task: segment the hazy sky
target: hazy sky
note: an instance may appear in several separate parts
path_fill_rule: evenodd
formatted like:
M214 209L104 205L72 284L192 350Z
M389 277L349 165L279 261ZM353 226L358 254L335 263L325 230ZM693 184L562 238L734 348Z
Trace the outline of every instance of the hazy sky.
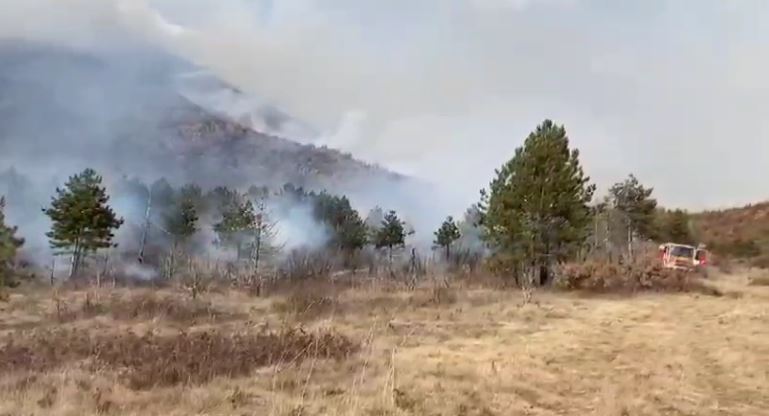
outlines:
M696 208L725 206L769 198L769 16L769 1L759 0L592 0L123 0L0 0L0 37L20 37L102 48L123 40L127 31L206 67L246 91L261 95L326 133L321 138L305 138L344 149L361 158L428 179L471 203L477 198L477 192L537 124L547 117L565 125L574 145L581 149L586 170L602 188L632 172L655 189L663 204Z

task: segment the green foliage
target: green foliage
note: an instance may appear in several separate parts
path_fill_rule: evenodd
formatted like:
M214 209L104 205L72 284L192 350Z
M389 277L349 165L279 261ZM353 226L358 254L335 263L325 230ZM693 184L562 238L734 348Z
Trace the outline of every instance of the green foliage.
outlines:
M348 198L344 196L336 196L323 192L316 197L314 208L314 215L317 220L323 223L331 230L332 234L329 244L334 247L348 252L360 249L367 243L367 230L365 225L358 212L353 209Z
M434 244L437 246L445 249L447 260L450 256L450 251L452 244L461 238L461 234L458 226L454 220L453 217L449 216L435 233L435 237Z
M225 213L238 209L242 198L238 192L227 187L220 186L215 188L208 193L206 198L215 210L221 215L225 215Z
M613 185L610 190L611 203L614 209L622 213L625 217L626 221L632 232L644 238L653 238L655 234L654 226L655 212L657 205L656 199L652 198L653 188L646 188L640 184L637 178L632 174L624 181Z
M249 240L253 233L256 217L254 207L251 201L238 194L237 192L231 193L228 191L219 194L225 197L220 200L220 209L222 209L222 217L220 221L213 226L214 230L217 234L221 245L228 247L235 248L238 254L238 260L243 256L241 252L244 244Z
M206 198L203 194L202 188L195 184L187 184L180 189L177 196L176 201L185 200L192 204L198 216L208 211L209 205Z
M592 199L596 187L591 185L580 164L578 149L570 150L565 129L546 119L525 141L524 146L517 149L513 158L496 171L496 178L491 182L489 194L482 190L482 200L479 206L482 212L482 223L485 229L485 236L497 253L506 262L541 269L554 260L563 260L573 256L586 240L592 213L588 205Z
M406 231L405 233L405 223L400 220L395 211L390 210L385 216L375 238L375 244L376 248L382 248L387 247L392 251L393 247L404 246L405 244Z
M660 238L665 241L681 244L695 244L696 242L692 232L690 215L685 211L678 209L677 210L666 212L662 215L661 226L659 230Z
M5 198L0 196L0 288L12 285L11 280L11 267L16 255L17 251L24 243L23 239L16 237L17 227L12 227L5 224Z
M115 231L123 224L123 220L118 218L108 204L109 198L102 184L102 178L92 169L86 169L81 173L70 177L64 188L57 188L50 207L42 211L52 220L52 230L46 234L50 241L50 245L58 254L71 253L74 259L72 269L73 275L77 270L82 257L101 249L114 246L113 241Z
M194 192L182 192L177 197L174 205L165 217L165 225L168 232L173 236L175 241L184 243L190 239L198 230L198 216Z

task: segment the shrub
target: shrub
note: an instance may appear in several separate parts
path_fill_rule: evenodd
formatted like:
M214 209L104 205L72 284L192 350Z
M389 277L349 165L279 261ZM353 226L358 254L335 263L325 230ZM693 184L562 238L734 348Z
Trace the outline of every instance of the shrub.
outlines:
M310 291L300 290L288 296L285 300L274 303L273 307L276 312L286 314L290 314L302 319L315 318L334 312L338 308L339 304L335 298L318 293L314 293Z
M358 345L343 335L333 332L308 333L301 329L285 329L281 331L237 334L227 334L216 331L181 333L174 336L162 336L151 334L140 336L130 333L111 335L93 336L84 331L59 329L27 334L18 334L0 346L0 371L5 373L25 371L30 372L44 372L69 363L84 361L89 362L93 369L105 368L119 372L121 379L131 388L139 390L150 389L154 387L181 384L202 384L218 376L238 377L248 375L253 369L274 364L292 364L311 357L342 360L358 350Z
M697 274L664 268L652 258L644 258L636 262L621 264L604 260L590 260L580 263L569 263L559 266L556 271L555 286L567 290L573 290L608 293L615 292L635 292L644 291L667 292L696 292L717 295L717 290L704 284Z

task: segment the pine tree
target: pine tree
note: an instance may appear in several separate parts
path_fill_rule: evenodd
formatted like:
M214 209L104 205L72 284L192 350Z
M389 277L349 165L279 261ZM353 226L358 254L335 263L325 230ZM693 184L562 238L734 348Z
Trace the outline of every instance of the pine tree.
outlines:
M400 220L395 211L390 210L385 216L380 228L376 236L375 243L376 248L388 248L389 257L390 263L392 263L393 253L393 249L396 247L405 245L405 239L406 233L404 227L405 223Z
M657 206L657 201L651 197L654 188L646 188L640 184L637 178L631 174L625 181L613 185L610 190L611 202L613 209L621 213L624 218L624 225L628 254L632 255L632 249L634 240L636 236L643 238L652 238L654 234L655 211Z
M185 244L198 230L198 219L197 209L193 200L185 197L179 197L170 211L165 217L165 226L167 231L171 234L174 239L174 243Z
M539 284L549 282L550 264L574 256L586 239L591 218L590 202L595 190L579 163L579 152L575 149L571 150L565 129L546 119L525 141L523 146L517 149L513 158L496 171L496 177L490 185L490 193L481 192L482 223L485 229L485 236L496 251L498 260L517 276L521 272L539 275Z
M42 211L52 220L52 230L46 234L50 241L51 247L59 254L69 254L73 256L70 277L77 275L82 261L87 255L94 253L100 249L116 246L113 242L114 233L123 223L122 218L118 218L114 212L108 205L109 197L102 185L102 178L92 169L86 169L81 173L70 177L64 188L57 188L50 207Z
M343 251L349 256L355 251L364 247L367 242L367 230L364 222L357 211L353 209L349 200L346 196L334 196L324 192L316 197L314 209L314 214L317 220L323 223L330 229L332 236L329 240L328 244L332 247Z
M173 279L176 269L176 260L177 254L183 255L187 250L190 239L195 235L198 230L198 216L194 192L181 192L176 197L175 203L166 214L164 218L165 231L169 233L173 239L170 253L169 262L168 277Z
M208 202L203 194L201 187L195 184L186 184L179 191L177 200L185 200L190 202L195 209L197 216L202 216L209 210Z
M218 234L220 244L226 247L235 248L237 255L237 259L242 260L244 245L248 243L252 234L253 226L256 216L253 203L236 193L234 193L231 200L225 202L221 208L223 209L221 221L214 225L214 231Z
M454 220L453 217L449 216L435 233L435 237L434 244L446 250L446 260L450 260L450 251L453 243L461 238L461 234L458 226Z
M5 224L5 198L0 196L0 288L8 286L12 286L11 275L11 266L16 256L17 250L23 245L24 240L15 236L18 227L12 227Z
M695 242L691 231L689 214L685 211L678 209L668 213L663 227L663 233L667 236L667 240L674 243L683 244L694 244Z

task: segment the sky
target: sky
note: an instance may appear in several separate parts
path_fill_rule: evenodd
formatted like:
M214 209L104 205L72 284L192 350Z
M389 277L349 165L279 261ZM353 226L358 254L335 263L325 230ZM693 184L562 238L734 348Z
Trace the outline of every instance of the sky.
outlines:
M572 145L580 149L585 170L602 189L632 173L654 190L663 205L694 209L727 207L769 198L769 53L769 2L761 0L387 0L0 0L0 38L22 38L90 49L128 48L137 39L163 48L206 69L248 93L258 95L314 127L319 135L294 139L336 147L365 160L433 182L461 204L474 202L497 168L508 159L534 127L546 117L566 126Z

